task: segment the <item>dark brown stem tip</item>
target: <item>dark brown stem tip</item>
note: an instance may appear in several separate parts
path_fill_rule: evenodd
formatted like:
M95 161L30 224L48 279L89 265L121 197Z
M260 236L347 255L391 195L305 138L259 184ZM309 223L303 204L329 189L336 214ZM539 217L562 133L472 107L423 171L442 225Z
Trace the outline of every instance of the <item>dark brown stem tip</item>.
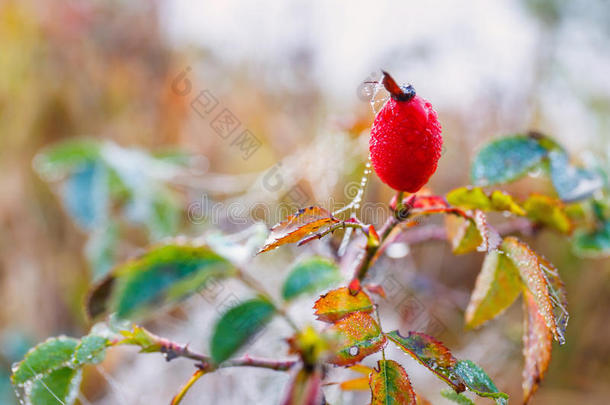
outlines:
M409 101L416 95L415 90L411 85L407 86L399 86L389 73L382 70L383 78L382 83L393 99L397 101Z

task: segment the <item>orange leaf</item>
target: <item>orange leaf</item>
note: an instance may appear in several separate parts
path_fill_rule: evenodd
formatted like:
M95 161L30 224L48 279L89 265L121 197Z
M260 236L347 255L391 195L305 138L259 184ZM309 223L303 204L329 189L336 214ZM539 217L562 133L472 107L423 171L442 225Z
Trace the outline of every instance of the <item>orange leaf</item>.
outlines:
M369 355L379 351L386 342L386 338L376 321L368 314L364 312L354 312L343 318L328 328L328 332L338 337L338 341L335 354L328 362L333 364L344 366L353 365Z
M369 384L372 396L371 401L371 405L388 405L392 404L409 405L417 405L416 397L408 377L403 367L395 361L391 360L378 360L378 366L371 374L369 380Z
M537 389L544 376L550 362L552 345L552 333L548 328L544 318L540 313L535 299L529 291L524 291L524 313L523 348L523 353L525 360L522 385L524 393L524 404L527 404Z
M338 289L332 290L326 294L322 295L314 304L315 314L318 320L331 323L335 322L344 317L348 314L353 312L360 311L370 313L373 309L373 304L368 295L360 289L356 294L352 295L347 287L343 287Z
M540 313L544 318L547 326L551 331L557 341L561 344L565 343L565 328L567 324L567 301L558 272L546 259L540 257L526 244L513 237L507 237L502 244L502 249L513 262L518 269L522 280L532 294Z
M357 390L361 390L365 391L369 389L369 383L368 385L369 380L368 376L364 377L361 377L345 381L340 384L341 389L346 391Z
M333 224L340 222L338 219L334 218L330 212L320 207L313 206L301 209L283 221L271 228L271 232L263 247L259 250L258 254L274 249L285 244L297 242L304 238L304 237L326 225Z
M355 372L368 376L373 370L373 368L360 364L356 364L354 365L349 367L348 369Z
M433 404L420 394L418 393L416 393L416 404L419 405L431 405Z

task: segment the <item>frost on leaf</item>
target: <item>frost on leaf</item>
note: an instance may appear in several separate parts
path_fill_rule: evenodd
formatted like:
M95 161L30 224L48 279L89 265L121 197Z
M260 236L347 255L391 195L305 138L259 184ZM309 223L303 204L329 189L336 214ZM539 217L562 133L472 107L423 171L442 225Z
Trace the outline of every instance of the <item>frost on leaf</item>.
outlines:
M561 200L568 202L581 200L587 198L603 187L603 179L599 174L593 171L573 166L570 162L567 153L561 149L556 149L549 152L549 165L552 183Z
M39 379L32 382L30 387L26 390L26 396L28 400L28 404L42 405L47 404L58 404L69 405L74 404L77 397L80 384L82 377L82 370L68 367L64 367L53 371Z
M373 309L373 304L368 295L362 290L358 291L355 295L352 295L347 287L343 287L330 291L323 295L315 302L314 306L315 314L318 320L331 323L335 322L350 313L358 311L370 313Z
M491 379L483 369L470 360L459 360L454 369L457 374L466 386L466 387L480 396L494 398L498 405L502 405L507 403L508 395L499 391Z
M282 245L292 243L298 242L306 236L324 226L340 222L338 219L334 218L330 212L320 207L312 206L310 207L301 209L283 221L271 228L271 232L263 247L258 252L258 254L272 250Z
M75 350L79 343L78 339L61 336L48 339L28 351L23 360L13 366L13 373L11 379L14 385L21 385L59 368L70 365Z
M452 245L452 249L455 254L463 254L475 251L489 252L497 248L500 244L502 240L499 234L487 221L485 214L480 210L475 210L472 215L466 214L457 217L452 215L447 216L445 224L448 239Z
M50 338L29 350L22 361L13 365L11 380L17 389L24 392L27 404L49 404L62 403L68 405L73 404L76 399L82 375L81 367L87 364L97 364L103 359L108 342L104 337L93 335L87 335L80 340L63 336Z
M451 386L455 391L463 391L464 387L455 373L453 369L457 361L448 349L440 342L434 338L425 334L417 332L410 332L406 337L402 335L396 330L386 334L388 338L394 342L399 348L410 355L433 372Z
M539 384L543 378L550 362L553 336L547 326L544 318L540 313L534 298L529 291L524 291L524 319L523 342L523 353L525 361L523 372L522 386L524 394L524 403L527 404L537 389Z
M106 349L111 343L107 339L101 336L93 335L89 335L82 338L75 350L73 360L75 366L81 366L85 364L96 364L101 362L104 358Z
M354 312L343 318L328 328L328 332L337 339L334 356L328 361L333 364L343 366L353 365L369 355L379 351L386 342L386 338L376 321L367 313L362 312Z
M481 236L482 242L477 248L478 251L489 252L496 249L501 243L502 239L498 232L488 223L485 215L482 211L478 210L474 214L474 221L477 228Z
M552 303L557 335L561 344L565 342L565 335L569 319L567 293L564 284L559 275L559 271L547 260L543 257L539 256L539 264L547 283L550 298Z
M521 291L523 285L519 276L519 272L511 260L502 252L496 250L488 253L483 263L482 269L478 276L465 314L466 324L470 327L477 327L500 314L514 302Z
M542 162L549 152L539 141L536 137L525 135L514 135L497 139L492 141L483 147L474 158L471 168L471 178L474 184L484 186L513 181L525 175L531 170Z
M310 371L311 370L302 369L297 372L289 387L284 399L281 404L284 405L318 405L322 403L323 394L321 389L322 381L322 371L317 367Z
M524 243L513 237L507 237L502 244L502 249L513 262L519 271L522 281L532 294L537 305L540 313L544 318L547 326L552 332L556 340L561 344L565 343L565 329L567 325L568 314L567 309L567 301L564 287L559 277L558 271L545 259L539 256Z
M392 360L378 360L377 367L370 375L369 380L369 384L371 391L371 405L416 405L416 397L406 372L400 364Z

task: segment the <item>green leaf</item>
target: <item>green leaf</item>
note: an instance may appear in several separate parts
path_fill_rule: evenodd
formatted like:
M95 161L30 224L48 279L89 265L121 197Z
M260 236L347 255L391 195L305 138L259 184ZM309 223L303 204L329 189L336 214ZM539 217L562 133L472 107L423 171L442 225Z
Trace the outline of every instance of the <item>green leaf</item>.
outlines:
M123 330L119 333L125 338L118 342L118 344L138 345L141 349L140 352L147 353L160 352L163 345L160 338L140 326L134 325L132 330Z
M85 254L92 270L94 279L97 280L107 275L115 264L116 260L117 251L119 243L119 227L117 223L112 221L106 221L108 222L96 228L90 234L85 247Z
M337 265L331 260L321 257L313 257L300 262L294 267L284 283L282 292L284 300L290 300L304 293L313 293L325 288L341 280L341 276Z
M457 393L456 391L449 389L444 389L440 391L443 397L460 405L475 405L473 401L462 393Z
M510 259L502 252L495 250L488 253L483 264L482 269L477 278L474 290L473 290L470 301L465 313L466 323L469 327L477 327L501 313L513 303L519 295L521 291L522 285L518 270Z
M369 378L369 384L372 396L371 405L416 405L416 396L412 388L408 377L403 367L395 361L391 360L379 360L377 364L377 368L372 371Z
M69 405L74 403L78 394L78 391L82 376L82 371L79 369L75 369L68 367L64 367L53 371L47 375L31 383L31 387L26 390L26 395L28 399L28 403L35 405L56 405L58 404Z
M591 232L581 231L575 234L572 243L573 248L576 254L582 257L589 258L601 258L610 256L610 220L604 222L599 228Z
M505 211L510 212L516 215L522 216L526 214L524 209L518 204L516 202L511 195L507 193L500 190L494 190L490 196L491 204L493 209L499 211Z
M261 299L251 299L251 300L243 302L228 310L216 323L211 341L211 354L215 363L219 364L226 360L242 347L252 337L271 320L276 310L274 306L268 301Z
M369 355L378 352L386 342L386 338L377 322L367 313L362 312L354 312L341 319L329 328L328 332L338 338L338 343L335 352L335 356L329 360L330 363L343 366L353 365Z
M227 277L235 274L235 267L225 259L205 246L167 244L152 247L141 256L116 267L107 278L98 284L91 292L87 306L90 316L95 317L105 312L116 312L119 317L124 318L136 317L162 306L180 301L198 291L212 278Z
M434 338L425 334L417 332L410 332L406 337L401 335L399 331L395 330L385 335L396 344L401 349L429 369L448 384L455 390L459 391L463 391L464 389L453 369L457 361L448 349L440 342Z
M508 395L499 391L493 382L483 369L470 360L459 360L454 369L456 373L467 387L478 395L481 396L494 398L498 404L504 404L508 398Z
M342 287L330 291L319 298L314 304L315 314L318 320L333 323L351 313L359 311L369 313L373 311L373 304L369 296L362 290L358 291L356 294L352 294L347 287Z
M561 199L565 202L572 202L584 199L589 197L594 193L602 188L603 184L603 178L595 172L576 167L572 165L566 152L561 149L557 149L549 152L549 163L551 179L555 189Z
M100 146L98 142L90 139L71 139L49 147L44 150L35 157L34 162L34 166L38 173L44 178L48 180L55 180L78 167L97 160L100 155Z
M77 367L86 364L97 364L104 360L106 348L111 344L105 337L94 335L88 335L83 337L75 350L73 358L73 364Z
M531 194L523 204L523 206L527 213L528 218L535 222L543 224L555 229L560 232L565 233L570 233L572 229L572 223L565 210L565 208L562 202L556 199L544 195L536 194Z
M182 208L176 196L168 189L161 188L152 196L149 219L145 222L151 235L151 240L159 240L165 237L171 236L177 233Z
M481 187L460 187L449 192L446 197L449 204L466 209L472 209L491 210L492 208L491 200L483 190Z
M61 195L63 204L71 218L82 228L86 230L92 230L94 227L102 225L107 220L109 203L108 198L108 192L107 169L101 162L93 162L83 164L70 174L61 188Z
M548 151L538 140L533 137L524 135L515 135L513 136L503 137L492 141L482 148L475 157L471 169L471 178L474 184L479 185L489 185L508 182L515 180L525 175L542 161L547 155Z
M34 347L27 353L22 361L13 366L12 382L16 385L22 385L33 379L59 368L69 365L71 362L73 354L79 342L77 339L62 336L58 337L50 338Z

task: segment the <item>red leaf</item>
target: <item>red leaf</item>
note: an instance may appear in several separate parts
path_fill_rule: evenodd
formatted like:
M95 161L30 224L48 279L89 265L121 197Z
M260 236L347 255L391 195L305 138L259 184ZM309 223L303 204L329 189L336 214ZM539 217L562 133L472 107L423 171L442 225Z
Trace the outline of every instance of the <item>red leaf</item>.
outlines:
M524 393L524 404L527 404L537 389L544 376L550 362L552 345L552 333L548 328L544 318L540 313L535 299L529 291L524 291L524 311L523 352L525 363L523 371L523 377L522 386Z

